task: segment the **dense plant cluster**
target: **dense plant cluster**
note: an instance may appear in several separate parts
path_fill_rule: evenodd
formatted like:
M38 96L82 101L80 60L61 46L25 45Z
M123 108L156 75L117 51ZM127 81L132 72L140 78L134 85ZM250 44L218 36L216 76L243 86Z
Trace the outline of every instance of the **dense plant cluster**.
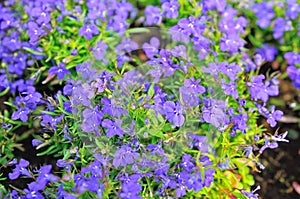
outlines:
M160 0L141 1L93 0L8 0L0 5L0 103L0 115L2 122L0 142L1 181L6 183L1 186L1 196L8 198L129 198L258 198L252 173L265 169L258 159L265 149L278 147L278 142L287 142L287 133L268 135L263 126L258 123L258 118L265 118L270 127L275 127L284 114L268 101L279 94L279 84L281 79L288 75L296 88L300 88L300 25L299 21L300 4L295 0L278 1L232 0ZM40 156L48 155L55 160L55 164L44 164L33 166L34 162L15 155L15 150L23 150L22 141L29 138ZM280 70L263 73L261 69L269 64L280 66ZM25 181L26 187L11 185L16 181Z

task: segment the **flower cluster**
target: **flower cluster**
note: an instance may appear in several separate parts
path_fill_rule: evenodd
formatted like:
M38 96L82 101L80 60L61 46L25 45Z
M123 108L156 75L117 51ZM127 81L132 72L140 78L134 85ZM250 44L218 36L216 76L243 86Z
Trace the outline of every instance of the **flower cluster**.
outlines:
M209 196L213 198L225 193L224 198L259 197L251 188L254 183L250 169L255 170L263 168L256 154L262 154L265 149L278 147L278 142L288 142L286 133L278 135L267 135L257 124L257 117L264 116L271 127L275 127L284 113L268 103L270 98L279 95L279 78L274 75L262 74L261 67L268 62L287 60L288 66L287 71L296 88L300 88L300 73L298 67L300 63L300 55L289 47L289 33L295 31L295 21L299 20L300 6L293 0L282 3L263 1L256 4L249 0L247 6L237 1L222 0L190 1L167 0L143 2L135 7L132 1L105 0L97 1L65 0L7 1L1 5L0 28L1 41L0 52L0 101L4 100L9 109L3 110L0 106L0 116L3 121L0 142L5 143L0 154L0 162L12 171L7 174L8 183L28 178L26 188L7 186L7 198L128 198L183 197L200 198ZM38 165L33 171L30 162L21 157L10 162L11 156L1 155L10 148L21 148L20 143L11 144L9 140L15 140L14 132L22 126L32 129L17 137L18 142L33 137L32 144L37 150L39 156L48 155L57 163ZM272 32L271 39L263 40L259 37L265 29ZM245 179L229 187L235 177L234 170ZM241 166L239 159L252 163ZM143 27L157 25L157 29ZM285 14L278 12L281 7ZM271 44L273 38L276 42Z

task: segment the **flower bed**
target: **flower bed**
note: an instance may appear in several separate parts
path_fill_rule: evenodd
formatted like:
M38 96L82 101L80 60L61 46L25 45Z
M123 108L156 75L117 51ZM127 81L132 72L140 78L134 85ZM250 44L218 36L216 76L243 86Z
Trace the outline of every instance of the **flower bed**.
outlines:
M267 132L263 125L259 125L258 118L265 118L268 125L275 128L284 113L268 100L279 94L279 82L289 76L295 87L299 89L300 39L299 15L300 5L295 0L262 2L247 0L242 1L208 0L204 1L164 0L159 1L75 0L56 1L50 0L8 0L1 5L0 26L1 43L0 50L0 116L2 121L0 161L2 165L0 172L3 183L0 187L1 196L8 198L210 198L258 198L253 173L265 169L259 158L266 149L278 148L278 142L288 142L286 131ZM261 70L270 65L267 71Z

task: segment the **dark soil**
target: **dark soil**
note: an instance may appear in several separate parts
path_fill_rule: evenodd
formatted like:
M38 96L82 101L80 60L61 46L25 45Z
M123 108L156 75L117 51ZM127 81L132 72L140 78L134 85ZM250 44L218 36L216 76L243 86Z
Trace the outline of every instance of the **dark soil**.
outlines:
M300 129L297 123L279 123L278 125L280 128L278 133L282 133L286 131L290 132L288 136L289 143L281 142L277 149L268 149L262 154L261 161L266 168L260 173L255 174L256 184L261 186L261 190L258 193L262 199L295 199L300 198L300 193L297 193L293 187L293 182L300 183ZM276 108L285 112L285 116L290 116L295 118L295 119L299 118L299 111L293 111L289 108L289 104L296 101L299 105L299 98L295 89L288 80L285 80L280 82L280 89L281 95L276 99L281 101L282 105ZM277 129L272 129L267 126L268 132L274 134Z
M257 185L261 185L261 190L258 192L263 199L283 199L281 198L289 199L293 199L300 198L300 195L294 190L292 185L293 181L300 182L300 157L299 153L300 145L300 139L294 140L290 139L290 143L281 143L278 149L272 150L266 150L263 155L261 160L265 167L267 168L255 176L256 181Z

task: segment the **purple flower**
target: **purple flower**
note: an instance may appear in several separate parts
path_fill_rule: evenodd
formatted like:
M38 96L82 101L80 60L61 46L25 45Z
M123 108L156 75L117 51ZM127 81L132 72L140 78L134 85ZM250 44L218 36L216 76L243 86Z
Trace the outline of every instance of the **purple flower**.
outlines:
M20 107L19 108L19 109L12 114L11 118L14 120L20 119L23 122L27 122L28 118L28 115L30 112L29 108L25 107L24 108Z
M124 34L124 33L129 26L130 24L126 22L126 18L121 17L123 16L117 15L115 16L114 16L112 20L109 21L108 25L109 29L111 29L118 33L120 35Z
M176 105L175 103L171 101L168 101L164 103L163 108L168 121L173 122L174 125L178 127L182 126L185 120L184 116L183 115L183 108L177 101Z
M178 9L180 6L180 4L178 4L177 0L170 0L168 3L168 1L163 3L162 6L162 8L166 17L169 18L177 18L178 16Z
M195 193L196 192L200 191L203 187L202 183L202 179L201 175L202 176L201 172L196 172L192 174L191 173L186 183L187 188L190 190L194 189Z
M129 146L127 146L123 145L122 147L115 152L115 156L113 160L113 164L115 167L119 167L119 166L123 167L129 164L133 164L134 163L136 159L140 157L140 154L132 150L133 149Z
M235 82L230 82L232 83L227 84L223 82L222 85L222 89L223 89L225 94L230 95L235 99L237 99L239 97L238 94L237 89L236 85L237 86Z
M45 24L49 22L51 20L51 16L47 11L40 8L40 7L36 7L31 10L31 14L32 16L37 18L37 20L36 20L38 24L42 24L46 23Z
M64 169L69 171L71 166L75 163L72 162L67 160L59 159L58 161L57 159L56 166L63 168L64 168Z
M285 20L283 18L279 17L275 19L274 24L273 36L275 39L279 39L280 38L284 35L285 29L286 23L285 25Z
M113 99L109 99L104 97L104 98L101 99L101 103L103 104L102 110L104 114L107 114L114 117L120 117L122 115L126 115L128 114L127 110L123 108L119 105L116 104Z
M28 186L30 190L35 191L40 191L45 189L47 183L50 182L55 182L59 180L60 179L56 176L50 173L52 166L53 165L45 165L47 166L42 166L39 171L38 169L38 174L39 176L35 179L38 181L30 183Z
M189 145L192 150L193 147L197 147L197 149L203 153L207 153L209 148L209 146L210 145L206 144L207 140L206 136L201 136L191 133L189 133L189 138L191 139L191 143L190 141Z
M179 88L179 92L182 98L182 100L185 106L194 107L194 106L198 106L200 104L200 100L198 96L194 93L192 88L188 88L184 86L183 86Z
M187 18L183 18L178 21L178 23L179 27L187 31L185 32L189 35L193 34L193 36L197 37L201 36L201 34L204 30L206 26L205 23L205 18L196 18L192 15Z
M215 170L216 169L210 168L206 170L205 170L204 174L205 173L204 183L203 183L205 187L210 187L211 183L214 182L214 176L213 176L215 172Z
M159 7L150 5L151 6L147 6L144 12L145 12L146 18L146 25L150 25L150 26L154 24L160 25L162 21L163 15L164 14L160 12L160 8Z
M250 88L250 90L251 98L255 100L261 100L266 103L269 98L269 96L275 96L279 94L278 84L279 82L273 79L269 80L265 83L263 81L265 78L265 76L261 74L261 75L251 77L252 81L253 82L247 82L247 86L251 87Z
M30 38L30 43L36 43L38 40L39 36L46 34L46 31L42 30L44 29L39 28L39 26L34 22L30 21L29 23L28 21L28 34Z
M122 186L122 192L118 194L120 198L125 199L142 199L142 197L138 195L141 190L142 192L142 186L137 183L124 183Z
M220 126L225 124L228 119L225 112L226 104L225 102L221 100L207 99L208 100L204 100L205 106L202 107L202 114L203 112L202 118L204 121L209 123L215 126L216 127L220 127Z
M195 161L196 160L192 159L192 156L188 154L184 154L186 155L183 155L182 160L180 164L180 165L184 170L188 172L192 172L192 171L195 167Z
M73 87L73 91L72 95L71 102L73 106L77 106L79 104L83 104L85 106L89 107L91 105L91 101L90 99L94 97L95 93L95 91L89 84L85 83L84 84Z
M288 0L286 1L287 3L287 8L288 8L286 12L285 13L286 16L293 20L295 20L298 16L300 11L300 7L299 3L296 2L296 0Z
M182 185L180 185L176 190L176 197L179 198L186 195L186 187Z
M12 32L10 35L10 37L4 37L2 41L2 45L7 47L11 52L12 50L12 52L21 48L21 42L18 37L20 35L16 32Z
M93 24L84 24L84 26L80 28L78 34L81 36L85 36L87 40L91 40L93 37L93 35L98 35L100 32L97 27L98 26L96 26Z
M261 3L253 4L252 9L258 19L256 23L259 27L263 28L267 28L270 24L271 19L275 16L274 10L273 7L274 6L274 2L263 2Z
M122 128L120 128L120 121L118 121L116 122L108 119L104 119L102 122L102 126L106 128L107 128L106 133L107 137L111 138L112 137L115 135L119 135L117 136L123 137L124 132Z
M292 52L286 52L284 55L284 57L288 62L291 66L292 65L300 63L300 53Z
M285 139L288 133L288 131L284 132L283 134L277 135L272 135L271 138L272 141L283 142L289 142L289 140Z
M148 150L149 150L152 155L158 154L156 155L162 156L164 155L164 151L162 147L162 142L161 140L156 144L148 144L146 148Z
M14 180L18 178L21 175L25 175L31 178L32 178L31 173L30 175L29 171L25 168L29 166L29 162L23 159L20 159L19 165L18 163L16 166L16 167L13 171L13 172L8 174L10 180Z
M154 56L154 55L158 54L158 50L160 45L160 42L158 38L154 37L153 36L150 40L150 43L144 43L142 47L143 51L144 51L148 58L153 58Z
M43 141L42 140L34 139L32 141L32 146L37 146L43 143Z
M240 191L247 197L253 199L258 199L259 197L259 195L255 193L256 191L260 189L260 187L259 185L256 189L250 192L248 192L244 190Z
M296 88L300 89L300 69L295 67L296 66L288 66L287 70L287 74L288 73L290 78L293 82L293 84Z
M260 154L262 154L264 150L268 148L273 149L278 147L278 143L276 142L270 142L270 141L266 135L265 139L265 143L261 149L259 151Z
M267 118L267 121L270 125L271 127L275 127L277 123L276 121L280 120L282 118L283 114L283 112L279 110L275 110L275 106L271 106L271 110L269 114L267 116L268 120Z
M220 49L223 51L233 53L237 53L239 49L240 48L244 46L245 42L238 34L232 34L228 35L226 34L221 38Z
M242 72L242 70L240 66L235 63L231 63L229 64L226 62L221 62L219 65L219 71L224 74L228 76L232 82L233 81L238 78L237 77L236 75L240 72Z
M93 48L94 56L97 60L102 61L100 60L105 61L104 56L105 58L106 51L108 47L106 43L102 41L98 41L97 44L97 46Z
M50 127L54 130L56 130L56 124L60 122L63 119L64 115L59 116L54 118L51 116L47 114L42 114L42 121L40 122L41 124L41 126L47 126L49 124Z
M39 104L42 100L41 101L42 95L38 92L36 92L34 87L28 87L27 92L23 92L22 94L27 94L24 98L23 96L23 100L27 107L33 110L35 109L37 104Z
M78 55L78 51L77 48L75 48L71 50L70 55L74 56Z
M205 9L213 10L214 9L218 10L219 12L223 12L225 10L226 4L226 0L206 0L205 2L204 0Z
M92 109L88 108L83 111L82 115L84 119L81 125L82 130L86 132L94 132L98 135L100 135L99 128L99 124L100 126L103 117L103 113L100 111L99 110L99 106L97 106Z
M133 41L129 38L123 38L121 44L117 45L116 48L116 52L120 52L125 51L123 52L131 53L133 51L138 49L139 48L137 43Z
M174 26L169 29L169 33L171 34L172 38L172 40L177 41L181 41L187 44L188 42L189 44L190 38L190 32L186 29L183 28L178 25L176 25Z
M70 71L65 68L65 63L63 63L61 62L58 66L54 66L50 68L48 72L50 76L51 75L57 75L60 80L64 79L65 75L71 75Z
M42 199L46 198L39 192L34 190L31 190L32 187L30 185L32 184L30 184L28 185L29 189L24 189L24 191L26 195L26 199Z
M1 19L2 18L0 25L0 29L2 30L6 29L10 27L15 27L18 22L17 21L13 16L11 13L2 13Z
M96 76L96 69L91 67L92 66L92 62L83 62L82 64L78 64L76 67L76 71L81 73L81 77L85 79L93 80Z
M257 49L257 53L258 53L263 56L262 57L268 61L272 62L275 58L275 57L278 53L278 51L276 47L275 46L271 46L268 44L263 44L263 46Z

